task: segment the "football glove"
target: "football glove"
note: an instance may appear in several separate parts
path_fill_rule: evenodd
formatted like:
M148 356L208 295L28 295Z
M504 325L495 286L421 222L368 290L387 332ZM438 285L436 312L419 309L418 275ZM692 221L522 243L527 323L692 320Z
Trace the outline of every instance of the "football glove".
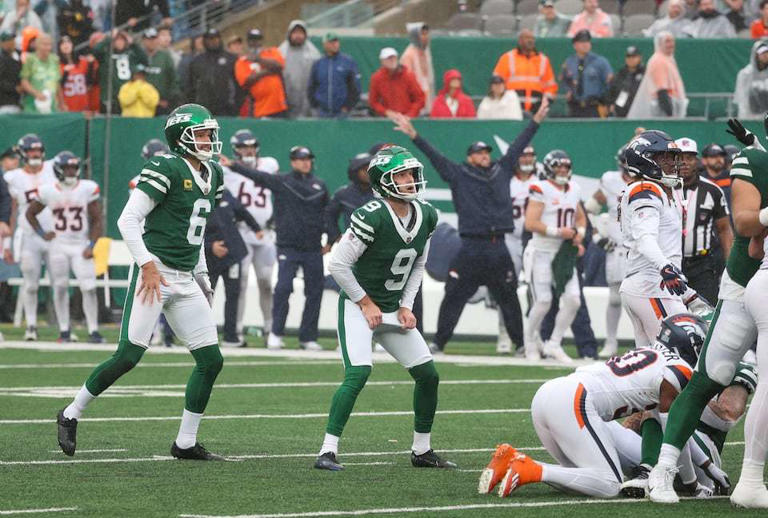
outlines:
M755 141L755 135L744 127L741 122L734 118L730 118L727 123L729 128L726 132L732 135L740 142L747 146L753 145Z
M668 264L661 268L660 272L662 279L660 283L660 289L666 289L672 295L682 296L686 292L687 284L687 278L672 264Z
M714 313L714 307L702 296L692 288L688 287L683 295L683 301L689 311L695 315L703 318L707 315Z
M700 466L699 466L704 472L714 483L714 494L726 496L726 495L730 494L731 484L727 473L714 464L712 461L709 460Z
M194 275L195 280L201 289L206 299L212 308L214 290L211 287L210 281L207 272L202 272Z
M758 380L758 376L755 365L744 362L740 362L737 367L737 369L731 384L736 384L744 387L751 396L755 391Z
M616 243L612 240L606 237L600 239L596 244L603 249L607 253L613 251L616 247Z

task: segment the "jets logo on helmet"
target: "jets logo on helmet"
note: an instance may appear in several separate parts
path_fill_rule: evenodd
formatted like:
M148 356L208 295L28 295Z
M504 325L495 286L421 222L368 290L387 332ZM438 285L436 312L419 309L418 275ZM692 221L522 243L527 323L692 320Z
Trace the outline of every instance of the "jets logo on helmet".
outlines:
M662 321L660 331L656 340L675 353L693 367L697 362L699 354L703 346L708 330L708 324L698 316L688 313L682 313L668 317Z
M570 180L572 173L571 169L572 163L568 154L562 150L551 150L544 158L543 162L545 171L547 178L559 185L566 185ZM561 166L567 167L567 175L558 175L556 169Z
M405 148L398 146L390 146L381 149L371 160L368 168L368 172L372 187L376 196L395 198L407 201L416 199L423 190L426 182L423 178L423 165ZM406 170L411 170L413 174L413 182L405 184L396 184L394 176Z
M197 104L185 104L175 109L169 116L166 122L165 129L166 140L171 151L180 155L190 155L202 161L207 161L221 153L222 144L218 137L219 127L218 123L206 108ZM210 140L197 140L195 134L205 130L210 130Z
M30 133L31 134L26 134L20 138L17 144L20 154L25 163L32 167L38 167L42 166L45 154L45 148L43 142L36 134ZM30 157L29 152L35 150L40 150L40 157Z
M53 163L53 168L56 178L64 185L69 187L77 184L80 175L81 165L81 159L69 151L62 151L55 156Z
M667 133L657 130L648 130L633 139L627 146L624 155L627 171L632 175L657 182L669 188L678 188L682 186L682 180L679 176L679 160L680 150L673 140Z

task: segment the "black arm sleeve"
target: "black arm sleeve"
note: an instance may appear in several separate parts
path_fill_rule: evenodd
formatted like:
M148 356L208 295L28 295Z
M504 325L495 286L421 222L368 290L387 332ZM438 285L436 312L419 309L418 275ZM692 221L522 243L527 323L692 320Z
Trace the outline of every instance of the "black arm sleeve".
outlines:
M672 102L667 90L663 89L657 91L657 97L659 106L667 116L673 116L673 111Z
M276 191L282 187L282 183L279 176L271 174L254 169L249 168L239 163L234 163L231 167L232 171L252 180L256 184L270 189Z
M335 195L327 205L325 209L325 219L326 231L328 238L327 242L331 244L337 240L340 234L338 221L341 211L341 205Z
M443 180L450 183L453 179L461 170L461 165L451 161L437 150L423 138L417 135L413 142L427 157Z
M247 210L238 200L233 197L230 201L233 207L235 218L238 222L245 222L254 232L258 232L262 230L259 224Z
M360 87L357 69L356 66L349 71L346 79L348 91L347 99L345 101L344 106L351 110L358 104L360 97Z
M536 133L540 125L534 121L531 121L525 129L521 132L510 146L505 154L499 162L503 171L511 176L515 171L518 159L523 150L530 142Z

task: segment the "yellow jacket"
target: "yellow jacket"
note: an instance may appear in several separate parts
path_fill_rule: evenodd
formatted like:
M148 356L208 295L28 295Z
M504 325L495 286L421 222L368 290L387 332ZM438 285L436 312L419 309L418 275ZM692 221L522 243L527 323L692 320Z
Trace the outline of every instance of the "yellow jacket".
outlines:
M129 117L154 117L157 106L159 102L159 94L156 88L145 80L131 80L124 84L119 90L118 97L122 112L122 116Z

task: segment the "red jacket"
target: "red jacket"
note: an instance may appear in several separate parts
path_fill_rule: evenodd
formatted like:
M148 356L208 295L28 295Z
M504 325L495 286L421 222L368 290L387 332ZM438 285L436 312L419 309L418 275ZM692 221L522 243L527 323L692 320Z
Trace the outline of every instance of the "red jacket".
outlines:
M425 104L425 95L415 76L407 67L400 65L392 73L383 66L373 74L370 81L369 94L369 104L376 114L384 116L387 110L392 110L406 115L410 117L417 117Z
M458 103L458 107L455 116L451 111L445 99L448 97L450 81L454 79L462 79L461 73L455 69L450 69L445 72L443 78L443 87L434 101L430 116L433 118L472 118L476 117L476 112L474 104L471 98L465 94L460 86L458 90L453 97Z

